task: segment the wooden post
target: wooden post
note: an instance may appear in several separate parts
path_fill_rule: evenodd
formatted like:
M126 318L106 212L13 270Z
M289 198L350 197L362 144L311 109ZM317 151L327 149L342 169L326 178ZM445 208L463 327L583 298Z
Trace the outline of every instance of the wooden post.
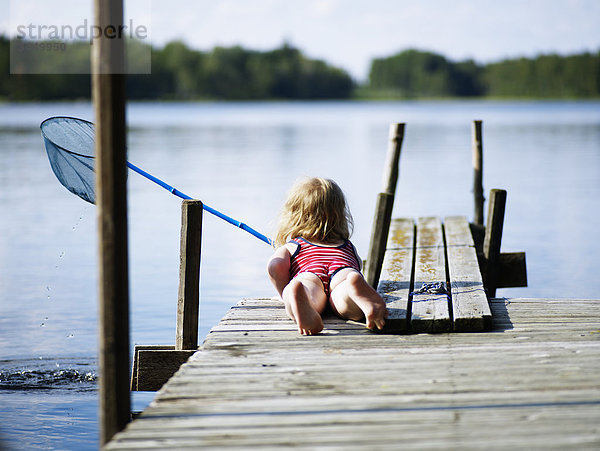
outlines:
M365 277L367 281L373 288L377 289L382 266L385 253L392 213L397 181L399 174L399 162L401 149L404 133L405 123L396 123L390 125L389 132L389 141L386 162L383 174L382 192L378 194L367 260L367 266L365 270Z
M483 176L482 172L483 164L483 152L482 129L482 120L473 120L473 139L472 152L474 176L473 183L474 205L474 224L481 226L483 226L484 218L483 214L484 208L483 181Z
M110 39L103 37L94 39L92 62L93 99L96 119L96 200L98 220L99 255L99 379L100 439L101 445L105 444L130 421L129 363L129 323L126 178L126 138L124 56L124 43L122 39ZM95 24L102 29L112 26L117 27L123 23L123 5L121 0L95 0Z
M379 193L377 199L369 250L367 258L367 264L365 272L365 279L373 288L377 289L385 254L386 246L393 208L394 199L394 195L389 193Z
M389 139L386 160L382 178L382 192L395 195L397 182L399 175L399 161L404 134L405 124L403 123L390 124L389 131Z
M203 205L200 200L183 200L182 205L182 218L180 260L180 274L178 298L176 330L176 350L195 350L198 346L199 291L200 271L201 244Z
M487 223L485 233L483 248L485 267L483 276L484 280L484 285L487 291L489 299L495 297L498 284L499 264L501 244L507 192L505 190L493 189L490 192Z

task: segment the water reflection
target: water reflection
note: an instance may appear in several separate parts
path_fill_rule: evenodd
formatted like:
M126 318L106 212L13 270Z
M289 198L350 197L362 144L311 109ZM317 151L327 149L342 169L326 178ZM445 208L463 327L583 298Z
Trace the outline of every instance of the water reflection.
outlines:
M308 103L214 103L132 104L128 107L130 161L189 194L267 234L289 187L299 175L317 175L334 178L345 190L356 223L354 242L362 256L366 255L375 200L386 151L389 122L407 122L394 216L472 215L471 120L484 119L484 188L505 188L508 192L503 251L527 251L529 288L498 290L500 296L597 298L594 282L600 243L588 238L596 233L600 203L600 104L596 102L472 102ZM66 115L93 119L89 103L62 104L0 104L0 237L0 360L31 359L30 371L46 371L37 362L60 358L72 364L96 356L96 209L67 192L54 178L42 147L38 123L52 115ZM131 322L132 344L173 344L178 280L180 213L179 200L135 174L128 175ZM201 293L201 337L239 298L274 295L263 268L272 250L263 243L209 215L204 222ZM10 437L36 447L50 446L73 437L70 448L96 448L96 403L94 389L82 392L63 387L33 393L29 390L4 391L0 413L3 425L11 424ZM43 387L48 372L36 382ZM48 425L41 434L36 432L42 423ZM73 386L89 383L75 378Z

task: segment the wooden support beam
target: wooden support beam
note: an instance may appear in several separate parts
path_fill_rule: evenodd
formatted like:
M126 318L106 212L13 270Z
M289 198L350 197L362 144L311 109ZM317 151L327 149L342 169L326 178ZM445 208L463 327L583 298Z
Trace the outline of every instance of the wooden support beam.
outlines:
M483 247L484 259L485 267L483 273L483 281L489 297L491 298L495 297L496 289L498 286L499 264L501 244L507 192L499 189L491 189L490 194L487 223L486 228Z
M473 184L474 206L474 225L483 226L484 220L484 206L483 183L483 149L482 126L482 120L473 120L473 143L472 147L473 165L473 171L474 175Z
M184 363L194 354L195 350L176 350L174 346L136 345L134 351L134 355L131 379L131 391L158 391L179 368Z
M522 287L527 287L528 283L527 279L526 258L525 252L511 252L509 253L500 253L498 264L498 273L497 288Z
M378 194L367 260L367 266L365 269L365 277L367 281L372 287L377 288L385 253L385 249L391 221L394 199L399 172L399 164L401 148L404 135L405 124L401 123L390 124L389 133L389 140L386 161L383 173L382 186L382 192Z
M94 39L92 62L93 99L96 119L96 141L95 145L96 161L96 199L98 222L99 254L99 402L100 444L105 444L130 421L129 364L129 322L127 230L126 160L125 80L124 71L124 39L109 39L104 36ZM117 27L123 23L123 5L121 0L95 0L95 24L102 29L112 26Z
M181 244L180 253L180 273L178 297L176 328L176 350L196 350L198 345L199 297L201 248L203 205L200 200L183 200L182 206Z

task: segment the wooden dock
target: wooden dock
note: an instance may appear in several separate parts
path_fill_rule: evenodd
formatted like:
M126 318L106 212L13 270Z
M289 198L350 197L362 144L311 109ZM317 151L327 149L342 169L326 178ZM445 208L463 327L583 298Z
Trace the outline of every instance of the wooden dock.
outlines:
M371 333L359 324L328 317L322 335L301 337L278 301L269 299L241 300L210 333L201 349L165 385L148 408L106 447L110 449L258 448L405 449L600 449L600 300L494 299L491 303L493 318L491 330L483 333L460 333L385 335Z
M459 218L442 221L432 218L411 223L396 221L391 231L380 286L391 312L394 334L371 333L361 324L332 317L325 318L325 330L319 336L301 336L277 299L247 299L234 306L211 332L198 352L163 386L150 406L107 445L105 449L249 449L279 449L285 447L316 449L600 449L600 300L532 299L491 299L487 312L477 307L483 293L479 269L464 271L473 264L474 244L462 240L465 221ZM441 279L449 282L449 298L411 293L422 283ZM418 235L429 236L436 244L421 241Z

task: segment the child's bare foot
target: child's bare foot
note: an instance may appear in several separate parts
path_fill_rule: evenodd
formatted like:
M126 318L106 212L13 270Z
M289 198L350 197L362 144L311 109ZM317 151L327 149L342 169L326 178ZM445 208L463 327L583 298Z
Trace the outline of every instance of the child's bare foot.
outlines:
M298 328L299 332L303 335L311 335L319 333L323 330L323 322L320 314L315 311L309 303L302 302L301 300L296 300L299 301L291 305Z
M350 269L346 274L339 275L345 278L340 282L336 283L331 295L331 301L335 309L341 316L345 318L359 321L365 319L367 328L372 330L377 329L382 330L385 324L385 320L387 317L387 308L384 300L365 280L359 272Z
M376 329L382 330L385 324L385 320L387 316L387 308L385 303L382 298L378 295L379 299L375 298L369 298L367 302L358 304L364 314L366 322L366 327L372 330Z
M303 335L310 335L317 334L323 330L323 322L320 313L314 308L309 299L308 294L303 284L297 281L292 281L284 291L284 301L289 315L294 319L298 326L298 331Z

